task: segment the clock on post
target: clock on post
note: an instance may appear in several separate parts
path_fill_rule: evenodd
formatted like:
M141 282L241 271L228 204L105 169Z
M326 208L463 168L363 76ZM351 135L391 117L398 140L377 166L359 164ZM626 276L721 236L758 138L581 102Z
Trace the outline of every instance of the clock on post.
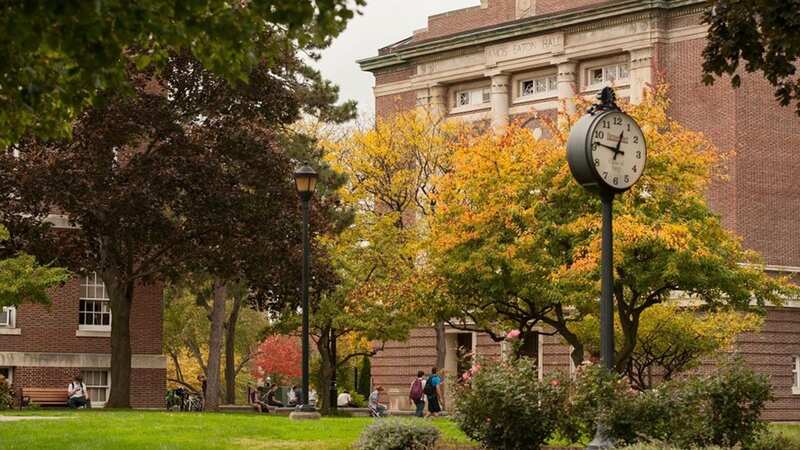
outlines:
M613 285L613 202L615 195L620 194L631 188L641 177L646 167L647 147L644 135L636 121L621 110L616 104L616 97L612 88L607 87L598 94L599 103L594 105L572 128L567 144L567 158L570 169L577 182L587 189L600 195L602 207L602 238L600 268L601 274L600 323L601 358L604 367L610 371L614 369ZM598 417L596 436L587 448L592 450L613 448L613 442L606 436L607 425Z
M615 102L614 90L606 87L598 96L601 102L593 107L574 125L569 137L567 147L568 163L573 175L579 184L590 190L599 192L620 193L626 191L636 183L644 172L647 156L647 147L643 133L636 121L618 108Z

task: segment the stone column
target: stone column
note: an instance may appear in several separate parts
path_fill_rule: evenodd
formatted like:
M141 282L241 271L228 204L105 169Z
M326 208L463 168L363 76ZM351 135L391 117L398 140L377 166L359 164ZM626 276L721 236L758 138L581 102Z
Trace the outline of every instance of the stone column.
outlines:
M438 84L417 90L417 97L416 106L423 109L433 117L437 119L444 117L447 113L447 87Z
M560 103L560 112L565 112L571 115L576 112L576 107L575 98L579 91L578 86L577 71L578 63L570 61L567 61L558 63L557 68L557 86L558 96Z
M510 102L509 89L510 75L505 73L496 73L491 75L491 124L496 133L502 133L503 129L509 124L509 110Z
M653 51L649 46L648 48L637 49L630 52L631 57L630 66L630 102L633 104L640 104L644 97L644 91L653 81L652 55Z

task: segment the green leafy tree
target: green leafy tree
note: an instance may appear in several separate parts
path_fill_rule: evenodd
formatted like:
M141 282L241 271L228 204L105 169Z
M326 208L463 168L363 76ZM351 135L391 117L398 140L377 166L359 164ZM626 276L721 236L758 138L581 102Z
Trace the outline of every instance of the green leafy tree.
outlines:
M775 95L779 103L784 106L797 101L796 110L800 115L800 80L797 73L800 56L800 6L796 1L776 0L715 0L704 14L703 22L709 26L708 42L703 54L704 81L708 84L725 75L731 76L731 82L734 87L739 87L741 80L741 70L761 73L770 84L775 87Z
M84 108L96 104L107 92L132 91L127 74L129 67L134 64L138 69L165 69L172 53L188 52L208 70L231 82L245 80L256 66L281 59L288 48L297 47L311 50L326 46L332 38L340 33L364 1L330 0L314 0L229 2L224 0L180 1L144 0L134 2L121 0L52 2L36 0L4 2L0 7L0 73L4 74L0 88L0 149L29 132L44 137L63 137L69 133L72 123Z
M704 358L710 358L731 350L738 335L747 332L757 332L763 323L763 318L760 314L728 310L714 311L705 311L699 306L682 305L678 302L657 304L649 308L641 315L636 347L630 357L628 365L624 372L631 384L640 390L650 389L658 380L671 380L676 375L698 367ZM590 315L574 325L575 332L586 347L587 352L598 358L600 354L599 323L596 315ZM615 323L616 348L623 345L623 333L618 319Z
M40 265L33 256L25 253L12 252L12 256L0 259L0 307L7 306L16 306L24 302L43 303L49 303L50 299L47 293L48 289L65 282L69 279L69 272L65 269ZM4 226L0 225L0 248L10 237L8 231Z

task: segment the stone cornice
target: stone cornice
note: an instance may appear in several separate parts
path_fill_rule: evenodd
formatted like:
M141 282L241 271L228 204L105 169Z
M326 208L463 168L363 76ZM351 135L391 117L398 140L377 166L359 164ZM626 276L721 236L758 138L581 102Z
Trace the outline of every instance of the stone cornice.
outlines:
M641 17L656 11L664 11L671 12L681 8L691 7L691 12L698 12L708 0L624 0L590 8L525 19L498 25L490 28L476 30L435 39L404 47L398 48L391 53L368 58L357 61L362 70L369 71L406 63L413 59L428 55L461 49L472 46L499 42L504 40L562 29L573 29L583 26L592 27L594 23L607 25L615 21L622 23L630 19L621 16L635 15Z

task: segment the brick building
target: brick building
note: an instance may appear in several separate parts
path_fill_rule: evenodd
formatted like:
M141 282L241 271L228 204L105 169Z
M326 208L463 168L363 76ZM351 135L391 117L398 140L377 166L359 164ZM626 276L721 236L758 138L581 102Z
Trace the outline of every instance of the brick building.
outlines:
M358 62L375 76L376 111L379 116L420 106L439 114L471 121L485 121L499 128L518 117L529 117L531 112L552 116L560 107L573 111L575 95L592 95L607 84L615 85L618 95L638 103L647 84L663 80L671 86L671 116L692 129L705 133L719 148L735 150L728 181L716 183L707 194L712 207L722 216L725 226L742 237L745 246L762 254L770 272L797 276L800 272L800 156L800 121L790 108L778 107L770 86L757 75L744 74L741 89L733 90L725 79L710 87L701 83L701 62L707 28L700 22L706 2L702 0L480 0L480 5L429 17L427 28L413 32L412 37L378 50L378 55ZM741 336L736 347L753 367L771 376L777 400L768 407L767 419L800 421L800 309L791 304L769 310L762 333ZM373 360L374 382L388 386L392 407L407 408L406 389L416 370L427 369L435 363L434 329L416 329L407 343L393 343ZM447 370L455 373L458 347L470 348L483 355L498 355L501 347L484 335L447 330ZM569 350L555 337L543 337L538 341L539 366L544 370L570 370ZM536 133L542 132L534 118L525 123Z
M1 308L0 313L0 374L10 380L18 395L23 387L58 388L66 389L73 376L81 374L89 392L93 407L103 407L111 389L110 364L111 341L110 337L111 315L108 298L103 281L94 273L75 277L63 286L51 290L52 305L23 304L17 308ZM163 407L166 382L166 360L162 353L162 287L156 284L136 287L131 315L132 370L131 375L131 405L135 408L159 408Z

